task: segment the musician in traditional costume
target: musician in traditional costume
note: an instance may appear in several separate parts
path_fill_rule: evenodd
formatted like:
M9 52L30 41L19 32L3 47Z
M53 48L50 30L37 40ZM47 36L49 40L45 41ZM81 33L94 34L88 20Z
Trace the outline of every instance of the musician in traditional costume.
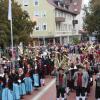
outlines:
M61 93L62 100L65 100L67 98L64 98L64 94L67 93L65 91L67 90L65 90L67 86L67 79L66 74L65 74L63 69L61 68L60 67L57 71L56 67L55 69L52 73L52 75L56 77L56 84L57 96L57 100L60 100L60 95Z
M69 70L69 75L70 79L69 82L69 87L72 92L74 89L74 82L73 78L75 71L74 67L74 63L71 63Z
M86 100L86 98L85 94L88 82L88 77L86 73L84 72L83 71L83 66L81 65L77 65L78 67L78 71L74 73L73 80L74 78L74 84L76 91L76 100L80 100L81 97L83 99L81 100Z

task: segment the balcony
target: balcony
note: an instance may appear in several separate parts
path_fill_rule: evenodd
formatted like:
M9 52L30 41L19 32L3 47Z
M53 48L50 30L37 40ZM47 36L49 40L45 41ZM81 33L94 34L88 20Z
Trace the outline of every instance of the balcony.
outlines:
M55 17L55 21L58 22L64 22L65 20L65 18L63 17Z

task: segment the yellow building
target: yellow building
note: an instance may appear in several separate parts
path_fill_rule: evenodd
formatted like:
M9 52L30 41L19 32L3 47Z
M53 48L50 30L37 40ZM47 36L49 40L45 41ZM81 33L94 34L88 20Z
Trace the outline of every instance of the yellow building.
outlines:
M36 25L33 31L34 32L30 34L34 41L35 39L35 45L46 45L49 43L57 44L55 43L65 44L69 43L72 39L73 37L78 36L79 36L75 29L75 23L72 22L78 22L74 20L77 15L77 13L78 15L80 10L81 4L81 2L78 2L83 0L16 0L18 3L22 5L22 9L27 11L29 14L32 21L36 21L37 24ZM76 8L76 2L78 6ZM36 42L37 40L38 42L38 43Z

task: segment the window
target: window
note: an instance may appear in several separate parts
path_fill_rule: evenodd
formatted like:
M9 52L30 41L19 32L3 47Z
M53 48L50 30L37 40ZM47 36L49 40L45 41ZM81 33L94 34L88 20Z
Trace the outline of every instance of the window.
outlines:
M68 28L66 23L65 29L66 27L66 31L68 31Z
M60 17L60 11L58 11L58 17Z
M36 26L36 30L39 30L39 26Z
M39 28L39 25L36 25L35 27L35 31L36 29L38 32Z
M33 30L40 31L41 29L41 25L38 23L35 27L35 29Z
M28 6L29 2L29 0L23 0L23 4L24 6Z
M34 0L34 5L37 6L39 5L39 0Z
M42 28L43 30L47 30L47 24L43 24Z
M39 16L39 11L37 10L35 11L34 12L34 16Z
M46 11L42 11L42 16L45 17L46 15Z

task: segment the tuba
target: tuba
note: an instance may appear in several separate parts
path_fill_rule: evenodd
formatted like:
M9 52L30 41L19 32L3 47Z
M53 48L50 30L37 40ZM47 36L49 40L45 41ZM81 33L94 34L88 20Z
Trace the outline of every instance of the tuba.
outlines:
M66 55L62 55L63 57L59 64L59 68L60 67L67 70L69 69L68 62L68 56Z

